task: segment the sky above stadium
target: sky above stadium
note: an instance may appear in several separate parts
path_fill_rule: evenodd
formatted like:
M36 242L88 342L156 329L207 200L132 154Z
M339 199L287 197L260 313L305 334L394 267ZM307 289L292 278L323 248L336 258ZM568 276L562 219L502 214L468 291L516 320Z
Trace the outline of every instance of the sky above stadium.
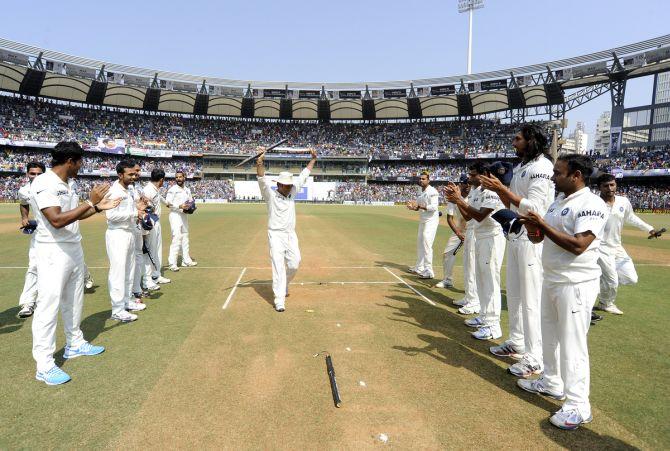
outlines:
M116 0L109 2L39 0L28 2L4 2L1 37L71 54L130 65L224 78L289 81L375 81L459 75L466 73L467 35L468 17L457 12L457 0L419 0L412 2L369 0L310 1L302 0L278 1L208 1L168 2ZM485 8L475 11L473 34L473 73L551 61L607 49L669 33L670 5L667 0L545 0L485 0ZM591 148L596 120L604 110L610 110L610 96L606 94L568 113L570 130L578 120L586 123ZM651 103L652 77L628 82L626 107Z

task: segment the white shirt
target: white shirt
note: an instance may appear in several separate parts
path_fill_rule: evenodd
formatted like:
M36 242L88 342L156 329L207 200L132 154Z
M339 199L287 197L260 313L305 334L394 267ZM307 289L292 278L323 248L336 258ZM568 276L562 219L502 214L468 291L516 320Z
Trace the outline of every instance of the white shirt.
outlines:
M272 180L270 176L259 177L258 181L262 197L267 202L268 218L268 231L295 232L296 217L295 214L295 198L302 186L306 183L311 171L306 168L301 171L296 181L294 178L294 183L289 195L285 197L277 191L272 189Z
M160 193L159 189L151 182L148 182L144 188L144 196L150 200L152 205L154 209L155 214L160 217L161 213L161 203L165 203L165 200Z
M466 229L466 223L460 211L456 205L448 201L446 208L446 216L452 216L452 220L455 228L461 232Z
M477 198L481 190L480 186L475 187L471 186L467 198L466 196L466 201L468 205L472 205L475 198ZM467 236L474 238L475 229L477 221L475 219L471 219L466 222L466 230Z
M18 191L18 196L20 205L25 206L29 206L30 204L31 199L30 188L30 183L27 184L22 186Z
M166 203L173 205L170 209L170 213L177 213L184 217L187 216L179 207L188 201L192 200L190 189L186 187L181 187L175 183L175 184L171 186L167 193L166 198Z
M579 283L599 278L602 273L598 264L599 251L604 229L608 216L608 209L604 201L598 196L590 192L590 188L586 187L566 197L562 192L548 209L544 219L552 228L571 236L589 231L594 234L595 238L586 250L578 256L560 247L550 239L545 237L543 241L542 260L545 280L552 282L567 283Z
M134 231L136 227L137 217L137 210L132 191L123 187L117 179L111 186L106 196L111 199L122 199L121 203L116 207L105 212L107 219L108 230L125 230Z
M426 208L425 210L421 209L420 212L420 222L424 223L426 222L439 220L439 195L436 189L428 184L425 190L421 191L416 200L418 206Z
M529 211L533 211L543 216L554 200L555 186L551 179L553 175L553 163L543 155L541 155L526 163L521 163L514 168L513 175L510 185L510 190L522 198L519 207L513 204L509 205L511 210L525 215Z
M480 187L475 196L470 204L475 209L487 208L493 210L485 219L480 222L474 220L474 233L477 238L495 236L502 233L502 228L500 224L491 217L497 211L505 208L497 193Z
M72 178L65 182L49 168L46 172L36 177L30 186L31 205L38 225L35 234L35 241L43 243L77 243L81 241L81 235L79 229L79 220L59 229L52 226L40 210L50 207L60 207L62 212L69 211L78 207L79 203L79 197L74 186Z
M622 230L624 223L632 225L648 233L653 227L645 222L636 215L630 202L625 196L616 196L612 205L605 203L609 213L609 217L604 228L602 243L600 249L601 253L622 258L628 256L623 247L621 240Z

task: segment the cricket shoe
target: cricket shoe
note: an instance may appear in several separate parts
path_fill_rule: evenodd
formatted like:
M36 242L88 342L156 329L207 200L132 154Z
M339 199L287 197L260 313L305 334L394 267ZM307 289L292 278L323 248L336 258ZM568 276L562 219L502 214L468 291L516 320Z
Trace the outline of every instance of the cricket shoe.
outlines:
M160 290L161 287L157 284L157 283L147 284L146 288L149 292L154 291Z
M111 315L111 319L116 320L122 322L130 322L134 321L138 319L138 316L134 314L130 313L126 311L122 311L122 312L115 314Z
M452 304L459 307L462 307L468 304L467 300L464 297L463 299L457 300L452 301Z
M428 272L418 273L420 279L433 279L434 277L434 275Z
M407 272L414 274L419 274L419 273L415 267L409 267L408 269L407 267Z
M480 328L470 334L475 338L481 340L497 339L503 336L499 326L481 326Z
M22 307L18 313L18 317L21 318L27 318L33 315L35 308L35 304L29 304L22 306Z
M71 380L70 376L57 366L55 366L49 370L50 371L42 372L37 371L35 376L36 380L44 382L48 385L58 385L63 384Z
M195 261L190 261L188 262L182 262L182 267L194 267L198 265L199 264Z
M481 317L477 316L477 317L466 319L464 322L465 325L469 327L478 328L482 327L484 325L483 321Z
M278 312L283 312L285 311L285 307L284 304L276 304L275 306L275 310Z
M447 280L445 280L438 282L435 286L435 288L453 288L453 284L451 281Z
M170 270L174 272L178 272L180 269L175 263L174 265L171 265L167 268Z
M595 325L597 322L602 320L603 318L603 316L592 312L591 315L590 325Z
M160 284L167 284L171 283L171 279L161 276L158 277L153 279L155 283Z
M517 385L522 389L528 392L546 396L553 399L558 400L564 400L565 398L564 393L559 392L551 390L545 387L544 383L542 378L533 380L527 379L521 379L517 380Z
M90 275L90 274L86 276L85 281L85 289L92 289L94 285L94 281Z
M523 357L519 362L515 363L508 368L508 372L518 377L527 378L535 374L540 374L542 371L541 365L533 363L526 357Z
M134 301L130 301L126 303L126 310L129 311L142 311L146 309L146 304Z
M478 306L470 305L461 306L458 310L459 313L464 315L479 314L480 312L480 307Z
M619 315L623 315L623 311L620 310L617 306L613 304L607 306L601 305L599 306L599 310L601 310L611 314Z
M561 409L550 417L550 423L561 429L568 430L574 430L583 424L589 423L593 420L592 415L585 419L584 419L577 409L573 409L565 410Z
M100 354L104 352L105 348L101 346L92 345L88 342L85 342L77 348L72 348L68 346L65 347L64 355L63 358L68 359L75 358L81 356L92 356Z
M490 352L494 355L501 357L509 357L513 359L518 360L522 359L523 353L519 352L514 346L506 342L502 344L497 346L493 346L489 348Z

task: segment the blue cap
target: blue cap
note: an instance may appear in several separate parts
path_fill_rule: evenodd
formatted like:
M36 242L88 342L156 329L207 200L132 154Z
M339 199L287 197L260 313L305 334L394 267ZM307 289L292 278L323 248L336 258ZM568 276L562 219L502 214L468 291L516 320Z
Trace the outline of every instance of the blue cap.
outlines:
M491 217L501 225L505 235L511 234L518 235L521 231L522 224L518 220L518 214L509 209L501 209L493 214Z
M459 183L462 184L468 184L469 178L467 174L461 174L459 178Z
M27 234L33 234L37 228L37 224L36 220L29 220L27 225L23 227L21 227L22 231L22 233Z
M488 170L498 178L503 184L508 186L511 182L513 173L513 164L509 162L498 161L493 163L488 166Z
M187 208L183 210L184 213L189 214L193 214L196 209L197 209L196 205L195 200L191 200L193 201L187 201L186 204Z

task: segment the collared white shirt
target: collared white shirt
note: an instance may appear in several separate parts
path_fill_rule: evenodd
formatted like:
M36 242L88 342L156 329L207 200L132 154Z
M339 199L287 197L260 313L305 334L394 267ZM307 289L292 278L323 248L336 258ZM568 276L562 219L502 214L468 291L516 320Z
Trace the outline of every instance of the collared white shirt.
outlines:
M108 230L116 230L120 229L124 230L135 231L137 220L137 210L132 191L123 187L117 179L111 186L106 196L111 199L122 199L121 203L116 207L106 211Z
M69 211L78 207L79 203L79 197L74 186L74 182L71 178L66 183L49 168L46 172L36 177L30 186L31 204L38 226L35 232L35 241L43 243L76 243L81 241L81 235L79 229L79 220L59 229L52 226L40 210L50 207L60 207L62 212Z
M477 198L481 190L480 186L475 187L471 186L467 198L466 196L466 201L468 205L472 205L475 198ZM467 236L474 237L475 229L477 221L475 219L471 219L466 222L466 230Z
M29 206L30 204L31 198L30 187L31 185L32 184L28 183L24 185L18 190L18 196L20 205L25 206Z
M478 209L485 208L492 209L491 213L483 220L481 222L474 220L474 232L476 237L488 237L502 234L502 228L500 224L491 217L497 211L505 208L497 193L480 187L475 196L470 204L473 208Z
M553 164L547 157L541 155L526 163L521 163L514 168L513 175L510 185L510 190L514 193L522 198L519 207L511 204L510 209L515 212L519 212L525 215L529 211L533 211L543 217L554 200L555 186L551 179L553 175Z
M602 254L613 255L619 257L628 257L622 245L621 236L624 223L632 225L648 233L653 227L645 222L636 215L630 202L625 196L616 196L612 205L605 203L609 212L609 217L605 226L600 250Z
M170 209L171 213L178 213L185 217L186 215L179 207L188 201L192 200L192 196L189 188L185 186L181 187L175 183L169 189L166 196L166 202L173 206Z
M552 204L544 217L545 221L554 229L571 236L589 231L594 234L595 238L586 250L581 255L576 255L560 247L546 236L543 241L542 260L545 280L552 282L567 283L578 283L600 278L601 272L598 262L599 252L604 229L609 213L604 201L586 187L566 197L562 192Z
M309 169L305 168L301 172L297 178L294 178L294 184L288 196L284 196L277 191L272 189L273 185L273 179L269 176L259 177L258 181L262 197L267 202L268 218L268 230L272 231L293 232L295 231L296 218L295 213L295 197L307 180L310 174Z
M436 189L430 185L428 185L425 190L421 191L416 200L417 205L426 209L420 209L420 222L424 223L426 222L439 220L439 195Z
M456 229L462 232L466 229L466 222L457 206L454 203L448 202L446 208L446 216L452 216L452 220Z
M161 203L165 203L165 200L160 193L159 189L151 182L148 182L144 188L144 196L150 200L152 205L154 209L155 214L160 217L162 209L161 208Z

